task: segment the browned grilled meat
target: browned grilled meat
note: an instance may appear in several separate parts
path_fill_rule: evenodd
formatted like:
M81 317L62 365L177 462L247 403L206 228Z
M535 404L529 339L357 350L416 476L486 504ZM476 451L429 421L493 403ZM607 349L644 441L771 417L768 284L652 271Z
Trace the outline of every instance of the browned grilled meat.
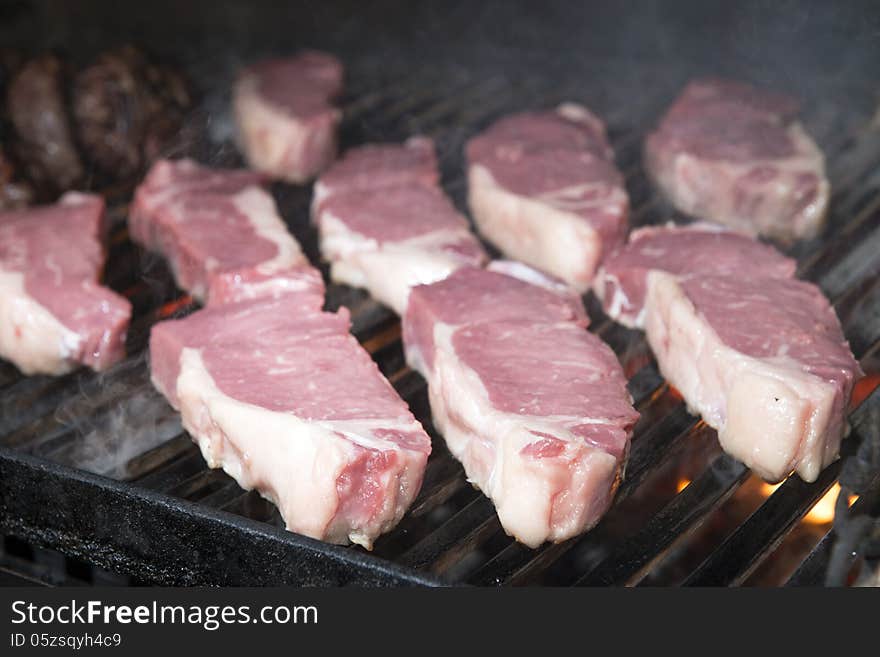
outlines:
M90 66L78 72L72 85L72 104L77 137L89 160L105 173L124 178L136 174L163 151L180 130L184 115L192 101L183 78L175 71L155 64L141 51L131 45L102 53Z
M28 183L20 179L20 172L11 155L9 147L10 129L2 113L2 99L11 78L21 65L23 61L23 57L20 52L6 48L0 48L0 211L4 210L21 208L31 203L34 198L34 191Z
M15 209L29 205L34 199L34 191L28 183L17 179L16 172L13 164L0 146L0 210Z
M14 133L16 150L30 179L39 186L46 186L56 191L69 189L82 179L84 170L82 162L74 144L64 101L62 64L58 58L51 54L43 54L28 61L14 74L7 89L6 102L7 111Z

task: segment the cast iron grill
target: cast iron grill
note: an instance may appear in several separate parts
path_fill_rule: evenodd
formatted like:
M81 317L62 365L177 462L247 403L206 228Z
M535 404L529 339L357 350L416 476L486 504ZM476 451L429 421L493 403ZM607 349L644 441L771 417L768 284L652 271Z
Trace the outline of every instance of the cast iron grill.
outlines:
M210 470L168 406L150 384L145 348L151 324L196 308L175 286L161 259L142 252L127 239L124 221L130 189L107 190L114 220L106 282L130 298L135 308L126 361L100 376L81 370L60 378L22 377L9 364L0 364L0 522L7 539L5 563L61 559L38 548L22 548L19 539L145 582L172 584L579 584L742 584L773 560L806 513L838 480L840 462L830 465L812 485L792 477L718 534L708 531L733 512L730 501L756 479L742 464L720 452L714 432L692 415L659 375L642 336L609 322L588 297L593 329L614 348L630 378L630 389L642 416L636 428L626 475L611 511L594 530L572 541L530 550L505 537L490 502L471 486L432 428L424 381L405 366L397 317L358 291L330 284L326 305L351 309L354 332L435 440L421 493L398 528L378 541L373 552L327 545L283 531L277 511L255 493L242 491L223 471ZM852 455L863 440L880 441L873 417L880 403L880 130L866 114L847 111L830 100L808 107L803 120L825 151L834 194L828 228L821 238L794 247L801 276L820 285L835 306L853 350L868 375L857 390L851 415L853 436L844 443L844 456ZM423 133L437 139L445 189L464 210L466 189L461 153L464 140L496 118L513 110L579 99L579 86L542 78L482 77L464 72L441 76L422 69L403 79L370 85L354 80L344 102L343 147ZM661 222L676 215L652 191L639 162L642 137L670 98L659 96L606 120L632 200L632 226ZM273 190L283 216L313 263L319 263L316 235L308 221L309 188L277 185ZM834 538L830 531L804 560L802 554L776 583L822 583ZM236 164L233 148L208 142L182 145L180 152ZM862 495L854 510L871 511L877 495ZM67 566L73 580L104 581Z

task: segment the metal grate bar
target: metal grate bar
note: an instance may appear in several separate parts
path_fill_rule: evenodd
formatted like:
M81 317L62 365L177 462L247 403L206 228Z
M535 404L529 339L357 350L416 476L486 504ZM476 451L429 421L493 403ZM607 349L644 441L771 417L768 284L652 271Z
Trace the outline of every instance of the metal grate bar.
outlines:
M831 487L837 479L840 469L840 460L822 471L815 482L807 483L795 476L789 478L716 550L685 581L686 586L727 585L742 583L769 553L773 551L791 527L806 514L809 510ZM876 427L864 427L864 420L869 416L869 408L880 404L880 387L858 407L851 417L854 432L876 431ZM845 440L841 449L842 459L854 451L854 440Z
M190 477L201 472L207 471L203 458L197 448L187 434L182 434L189 442L188 447L175 458L164 463L162 467L136 480L138 486L148 489L164 492L170 491Z
M399 562L419 570L427 570L438 575L471 550L481 537L490 535L500 527L490 499L480 495L441 527L400 557Z
M180 432L177 436L133 458L126 464L125 479L131 481L143 480L147 474L156 472L179 458L184 453L192 450L193 444L188 434Z
M440 456L433 458L428 466L423 487L413 504L409 512L412 516L417 518L428 513L450 499L453 495L466 486L462 465L447 452Z
M785 586L820 586L824 584L834 545L837 538L835 530L831 529L826 533L787 581ZM851 511L854 516L867 516L877 512L876 506L880 497L880 476L868 492L857 499L851 507ZM848 553L845 565L851 569L856 563L859 555L852 553Z
M727 500L751 473L745 465L725 454L720 456L696 479L689 484L633 537L628 538L614 550L612 555L578 581L577 585L631 585L639 582L646 572L663 554L677 542L686 539L688 532L696 527Z

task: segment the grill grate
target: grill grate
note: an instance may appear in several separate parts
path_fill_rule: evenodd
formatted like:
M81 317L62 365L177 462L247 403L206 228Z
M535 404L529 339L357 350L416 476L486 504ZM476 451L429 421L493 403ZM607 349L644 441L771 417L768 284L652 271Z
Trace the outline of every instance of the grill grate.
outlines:
M225 473L208 470L175 415L149 383L145 348L150 326L161 318L186 313L194 306L176 290L161 259L142 252L126 239L124 189L110 211L117 220L107 270L108 284L130 297L136 310L128 345L131 358L100 376L82 370L59 378L20 377L9 364L0 364L0 507L4 532L134 576L145 582L178 583L420 584L461 583L488 585L535 583L589 585L654 583L741 584L768 559L809 509L838 480L839 464L831 465L813 485L790 478L727 535L701 547L703 558L671 578L662 574L680 556L680 548L710 523L753 476L744 466L720 452L714 432L692 416L659 376L642 336L606 320L588 298L594 330L613 347L631 378L629 387L642 416L636 428L626 475L611 511L591 533L564 543L530 550L505 537L490 502L470 485L432 427L424 381L405 366L398 319L357 290L329 285L327 306L351 308L354 332L435 439L421 494L397 529L377 542L374 553L327 545L285 532L275 509L253 492L242 491ZM859 422L880 404L877 386L880 361L880 135L863 116L844 114L827 102L810 109L804 121L825 151L834 194L829 225L822 238L794 247L802 276L820 285L836 307L855 353L868 375L852 417L857 439L878 438ZM346 99L343 146L371 140L400 140L418 131L437 138L445 188L463 210L466 190L460 151L466 138L505 112L579 98L577 90L535 79L481 78L464 72L444 77L425 72L372 89L351 88ZM641 116L611 117L610 134L632 198L632 225L654 224L674 215L651 190L640 164L641 136L669 99L661 96L644 103ZM317 236L308 221L309 189L278 185L273 189L281 211L312 262L318 263ZM821 581L833 541L831 533L818 542L791 579L792 584ZM694 479L679 492L657 484L673 482L683 463L701 463ZM845 453L852 453L858 440L845 442Z

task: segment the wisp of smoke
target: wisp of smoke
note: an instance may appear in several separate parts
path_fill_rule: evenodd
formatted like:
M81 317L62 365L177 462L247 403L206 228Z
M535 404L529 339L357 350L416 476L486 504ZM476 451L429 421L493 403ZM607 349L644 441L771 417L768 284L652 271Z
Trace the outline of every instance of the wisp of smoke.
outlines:
M97 385L90 385L88 389L81 388L79 394L63 403L56 412L55 418L72 433L69 443L55 455L56 460L92 472L116 478L126 478L128 463L134 458L158 446L180 434L182 430L179 417L149 382L145 357L126 360L102 375Z

